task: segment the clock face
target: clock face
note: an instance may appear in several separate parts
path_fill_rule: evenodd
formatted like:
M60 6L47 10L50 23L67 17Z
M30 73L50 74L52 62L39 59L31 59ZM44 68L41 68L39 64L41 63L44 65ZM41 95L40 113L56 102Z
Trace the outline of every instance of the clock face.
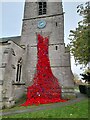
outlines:
M46 22L44 20L40 20L38 23L38 28L42 29L43 28L46 26Z

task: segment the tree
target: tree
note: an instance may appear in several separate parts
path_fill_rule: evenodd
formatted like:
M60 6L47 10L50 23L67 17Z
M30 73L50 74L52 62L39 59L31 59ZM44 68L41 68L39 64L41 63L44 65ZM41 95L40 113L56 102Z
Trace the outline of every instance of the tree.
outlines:
M74 81L80 80L79 79L79 78L78 74L74 73Z
M70 30L70 34L69 36L70 42L69 46L72 54L73 54L75 61L77 64L82 64L87 65L90 61L90 2L86 2L84 6L83 4L77 6L77 12L81 17L82 15L82 20L78 22L78 27L74 30Z
M85 74L79 74L81 75L83 80L86 80L84 81L90 83L90 73L88 72Z
M85 69L85 72L84 70L83 74L87 74L89 72L90 74L90 69Z
M78 74L74 73L73 76L74 74L74 80L73 78L74 82L75 83L76 83L80 82L80 78L79 78Z
M83 80L86 80L84 81L90 83L90 69L86 69L83 73L84 74L79 74L81 75Z

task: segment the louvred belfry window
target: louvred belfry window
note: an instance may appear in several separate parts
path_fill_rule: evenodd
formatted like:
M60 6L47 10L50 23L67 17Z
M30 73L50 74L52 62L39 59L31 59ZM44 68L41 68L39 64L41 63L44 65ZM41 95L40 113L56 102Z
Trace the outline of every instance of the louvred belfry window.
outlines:
M42 15L46 14L47 10L47 3L45 2L41 2L37 3L39 4L39 13L37 14Z

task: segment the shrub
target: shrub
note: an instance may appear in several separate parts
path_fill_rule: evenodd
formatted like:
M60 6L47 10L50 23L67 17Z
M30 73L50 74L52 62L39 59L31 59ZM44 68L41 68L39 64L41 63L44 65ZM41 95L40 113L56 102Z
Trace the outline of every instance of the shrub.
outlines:
M80 94L81 93L86 94L86 90L85 85L79 85Z

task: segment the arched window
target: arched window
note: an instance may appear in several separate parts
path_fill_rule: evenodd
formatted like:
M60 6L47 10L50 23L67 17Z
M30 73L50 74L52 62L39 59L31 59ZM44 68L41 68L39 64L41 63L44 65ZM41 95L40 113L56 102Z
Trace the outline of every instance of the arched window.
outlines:
M45 2L38 2L39 8L38 14L41 15L46 14L47 10L47 3Z
M16 78L16 82L20 82L21 76L22 64L22 57L20 57L19 61L18 59L17 67L17 71Z

